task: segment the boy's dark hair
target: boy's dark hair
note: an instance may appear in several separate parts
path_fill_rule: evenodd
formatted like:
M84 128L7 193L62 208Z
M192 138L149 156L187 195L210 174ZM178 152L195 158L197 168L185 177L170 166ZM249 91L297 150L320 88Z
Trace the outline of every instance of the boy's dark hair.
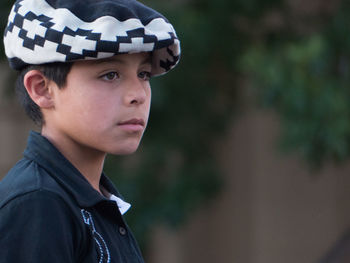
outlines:
M68 73L69 73L73 64L72 62L65 63L59 62L54 62L56 63L51 63L39 65L31 65L26 67L19 72L16 83L16 93L20 103L29 117L38 125L41 126L44 124L44 119L41 111L39 106L31 99L24 85L24 77L29 71L33 70L37 70L41 71L46 78L55 82L59 88L63 88L65 86Z

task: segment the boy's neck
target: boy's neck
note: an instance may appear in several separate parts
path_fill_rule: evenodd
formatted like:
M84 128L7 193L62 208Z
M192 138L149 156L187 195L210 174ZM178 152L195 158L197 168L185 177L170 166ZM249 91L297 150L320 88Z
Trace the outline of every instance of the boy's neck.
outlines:
M63 137L58 134L49 131L43 127L41 134L45 137L64 155L67 160L71 162L74 167L78 169L80 173L84 176L95 190L101 193L100 186L100 180L103 169L104 161L107 154L75 143L71 139L67 137Z

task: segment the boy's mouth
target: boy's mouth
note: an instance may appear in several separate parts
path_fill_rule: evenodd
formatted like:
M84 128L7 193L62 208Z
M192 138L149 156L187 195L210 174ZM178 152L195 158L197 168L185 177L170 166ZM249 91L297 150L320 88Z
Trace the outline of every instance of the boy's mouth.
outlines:
M122 128L124 130L132 132L142 131L144 129L145 125L145 121L142 119L141 119L134 118L129 120L123 121L118 123L118 126Z

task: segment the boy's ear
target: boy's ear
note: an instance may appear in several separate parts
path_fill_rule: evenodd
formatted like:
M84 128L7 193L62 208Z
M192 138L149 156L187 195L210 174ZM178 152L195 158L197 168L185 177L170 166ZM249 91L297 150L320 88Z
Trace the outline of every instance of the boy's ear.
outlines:
M23 83L29 95L34 102L41 108L50 108L54 106L52 95L53 95L52 92L50 84L52 84L52 82L45 77L43 73L38 70L31 70L25 74Z

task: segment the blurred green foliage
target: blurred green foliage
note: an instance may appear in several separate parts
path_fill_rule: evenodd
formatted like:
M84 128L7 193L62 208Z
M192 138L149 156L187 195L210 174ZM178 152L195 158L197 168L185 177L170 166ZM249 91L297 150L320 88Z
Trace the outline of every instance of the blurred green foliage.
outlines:
M15 1L7 0L2 0L0 3L0 28L1 36L3 35L3 31L6 26L7 22L7 20L10 10L11 7L14 2ZM2 43L0 46L1 57L2 56L4 56L4 47Z
M279 114L282 124L282 130L281 145L283 149L288 151L295 150L299 153L315 168L319 168L327 161L341 161L347 159L350 153L350 115L349 70L350 24L348 19L350 12L349 2L343 1L342 5L334 11L332 15L324 19L322 24L315 28L313 32L306 35L291 31L289 37L276 40L265 40L249 46L240 61L240 66L258 93L258 100L265 106L274 108Z

